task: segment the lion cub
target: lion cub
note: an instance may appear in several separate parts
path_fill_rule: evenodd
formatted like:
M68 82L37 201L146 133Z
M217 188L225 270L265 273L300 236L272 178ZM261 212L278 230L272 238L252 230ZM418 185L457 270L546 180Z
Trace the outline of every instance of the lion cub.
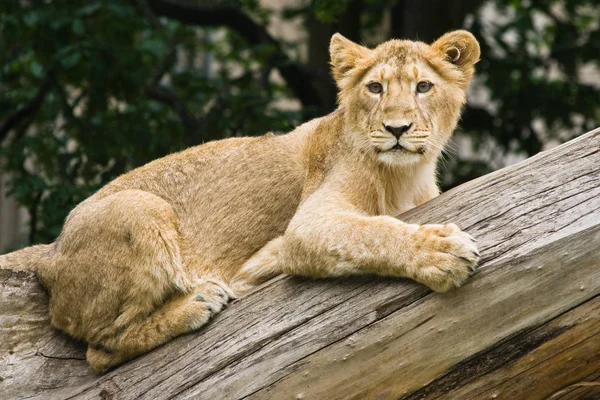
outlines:
M119 177L72 210L56 243L32 247L0 257L0 268L33 269L49 292L51 324L88 344L87 361L100 373L182 334L200 328L232 298L241 295L266 278L281 273L319 277L372 273L411 278L441 292L460 286L476 267L479 256L473 239L454 225L417 225L404 223L395 216L438 195L436 161L456 126L480 51L476 39L467 31L453 31L431 44L393 39L371 50L354 43L337 34L332 37L330 47L332 70L339 89L339 108L330 115L307 122L288 134L229 139L204 144L155 161Z

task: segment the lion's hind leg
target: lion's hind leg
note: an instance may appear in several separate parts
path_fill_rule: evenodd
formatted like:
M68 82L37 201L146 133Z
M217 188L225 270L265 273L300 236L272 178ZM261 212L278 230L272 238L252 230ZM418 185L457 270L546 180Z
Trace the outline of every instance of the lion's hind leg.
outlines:
M198 280L194 291L190 293L177 293L155 312L146 318L129 326L122 333L99 348L89 345L87 355L88 362L96 372L103 372L122 363L157 347L180 335L200 328L208 322L211 317L220 311L228 302L232 294L226 286L218 282L207 280Z
M103 197L91 198L78 206L69 216L62 233L56 244L52 267L42 271L41 278L50 291L50 314L53 325L75 337L87 341L89 345L88 360L95 369L101 371L159 345L173 337L204 324L212 313L221 308L224 301L192 301L203 287L193 280L183 265L180 252L177 214L169 204L158 196L139 190L125 190ZM205 288L201 293L210 300L209 290Z
M181 254L177 214L168 202L153 194L139 190L125 190L102 197L92 198L82 203L69 215L61 236L57 241L53 267L43 271L42 278L49 288L51 321L54 325L75 337L86 340L89 346L87 356L88 361L95 370L102 372L150 350L178 336L202 326L227 303L232 294L228 287L218 280L204 279L195 280L183 265Z

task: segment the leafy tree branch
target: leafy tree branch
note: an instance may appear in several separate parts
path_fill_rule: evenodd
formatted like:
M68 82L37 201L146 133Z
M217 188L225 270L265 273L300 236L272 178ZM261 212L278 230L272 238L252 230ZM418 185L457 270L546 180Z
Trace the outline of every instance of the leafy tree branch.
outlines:
M0 144L2 144L12 129L22 122L28 119L31 121L43 103L46 96L52 87L54 80L54 75L55 71L52 67L46 74L42 82L41 83L37 92L30 102L8 117L0 127Z
M224 26L236 31L252 45L263 44L272 46L274 55L274 62L290 89L305 107L315 107L320 108L323 104L318 94L313 88L311 84L313 80L309 72L288 57L277 40L270 35L265 28L256 22L241 9L239 2L227 1L215 1L155 0L148 0L148 5L156 14L170 18L189 24L201 26Z

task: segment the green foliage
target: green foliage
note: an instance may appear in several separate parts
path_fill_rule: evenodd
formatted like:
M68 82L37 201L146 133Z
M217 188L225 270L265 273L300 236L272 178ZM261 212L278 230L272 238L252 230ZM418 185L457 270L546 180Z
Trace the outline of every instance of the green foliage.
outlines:
M504 2L496 0L487 2L487 6L494 6L496 15L504 17L485 26L480 19L475 19L469 28L480 40L482 51L481 61L477 66L477 80L487 88L490 98L486 105L467 107L461 126L473 138L477 148L494 143L496 148L491 155L496 163L509 153L531 156L542 150L545 143L551 140L565 141L596 127L600 118L600 89L582 81L581 70L586 64L600 68L600 28L597 17L600 13L600 6L595 2L587 0L513 1L508 5ZM494 164L488 163L487 168L461 168L461 159L447 166L452 169L463 170L465 174L454 174L451 184L455 184L490 171Z
M267 46L251 46L232 31L220 40L209 40L214 30L193 28L174 21L161 21L163 32L144 17L142 9L120 0L94 0L85 2L63 1L27 6L27 2L7 1L0 5L0 121L6 120L17 110L25 108L37 95L47 79L50 83L41 107L14 130L3 142L0 151L4 170L10 174L9 193L33 215L30 240L34 242L47 242L54 239L70 209L103 185L125 171L174 151L209 140L245 134L260 134L272 130L286 131L299 122L300 114L270 108L271 101L287 94L285 87L260 78L262 65L272 50ZM153 87L168 90L187 110L194 124L186 127L170 98L157 100L147 93ZM175 55L164 71L165 81L155 85L153 81L159 69L167 60L170 50Z
M313 0L313 9L318 20L324 23L329 23L336 22L350 4L352 0Z

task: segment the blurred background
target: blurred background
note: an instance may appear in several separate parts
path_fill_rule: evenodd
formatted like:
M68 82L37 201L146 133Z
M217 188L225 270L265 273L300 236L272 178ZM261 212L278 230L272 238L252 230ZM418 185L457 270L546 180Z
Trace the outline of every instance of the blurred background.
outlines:
M391 38L419 39L428 43L451 29L468 28L482 45L482 55L461 124L440 165L440 179L445 189L528 157L597 127L600 120L600 5L594 0L503 1L487 0L1 0L0 13L0 252L39 242L50 242L57 236L68 212L79 202L121 173L171 152L212 140L233 136L264 134L268 131L285 132L304 121L331 112L335 107L335 87L328 70L328 42L334 31L369 47Z

